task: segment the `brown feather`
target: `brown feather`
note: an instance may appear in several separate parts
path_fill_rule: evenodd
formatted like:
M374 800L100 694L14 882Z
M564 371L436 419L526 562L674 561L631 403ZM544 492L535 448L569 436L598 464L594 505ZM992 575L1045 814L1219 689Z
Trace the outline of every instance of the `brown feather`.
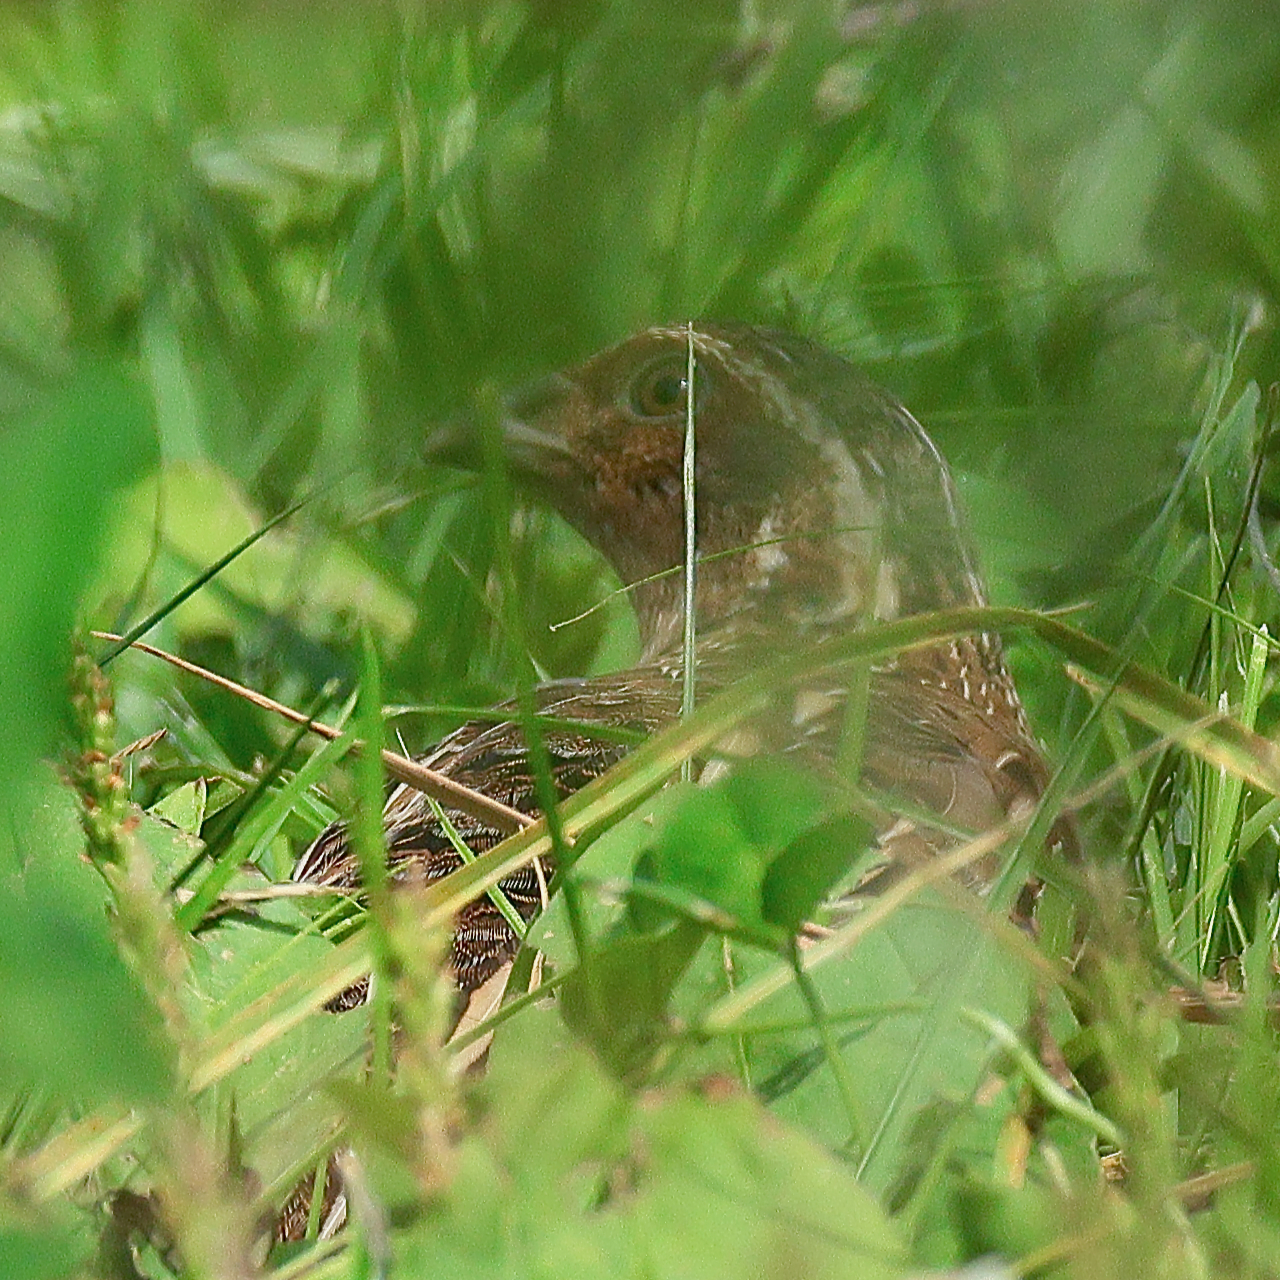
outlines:
M933 443L907 410L838 356L793 335L742 326L705 325L694 331L697 483L699 690L704 694L754 670L772 657L880 620L986 601L949 471ZM592 541L633 588L644 657L634 669L616 675L550 683L537 690L539 711L578 727L552 726L543 734L558 795L567 796L621 759L628 747L598 730L624 728L650 734L679 716L683 530L682 465L688 335L684 328L656 328L611 348L513 400L507 432L513 472ZM979 635L898 656L871 671L862 774L875 788L951 827L981 831L1038 802L1049 776L994 635ZM513 707L507 718L464 725L429 752L423 763L527 814L537 807L529 754ZM767 748L789 751L822 768L836 768L849 690L832 674L786 694L749 736ZM399 882L433 882L459 866L459 858L421 795L402 785L391 792L384 814L393 878ZM517 940L487 897L465 907L457 919L450 962L460 993L476 991L513 957ZM360 877L342 825L327 829L297 863L295 878L355 891ZM889 816L882 834L887 855L909 862L935 854L948 840L919 821ZM532 867L504 879L501 889L526 919L541 907L542 888ZM494 846L503 833L455 811L449 817L475 853ZM1050 846L1075 853L1074 831L1063 821ZM995 871L989 861L967 878L980 889Z

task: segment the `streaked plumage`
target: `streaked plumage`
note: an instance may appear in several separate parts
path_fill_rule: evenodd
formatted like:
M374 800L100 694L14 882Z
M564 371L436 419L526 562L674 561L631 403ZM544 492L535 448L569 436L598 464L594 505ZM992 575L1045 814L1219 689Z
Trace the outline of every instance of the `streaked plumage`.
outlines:
M742 325L703 325L694 330L698 547L698 688L703 695L779 656L866 624L949 607L983 605L985 597L947 464L908 411L844 360L801 337ZM643 653L635 668L609 676L552 682L538 689L538 709L559 722L544 733L558 792L569 795L622 757L629 746L591 732L592 725L651 733L678 717L680 706L683 526L681 471L686 404L687 331L660 327L646 331L515 397L505 429L510 467L529 494L553 506L602 552L633 589ZM875 788L959 828L981 830L1036 802L1049 776L994 635L983 634L896 656L871 670L861 777ZM524 812L536 810L530 764L518 723L500 718L465 725L428 752L423 763ZM835 767L848 692L830 672L780 698L777 708L752 729L761 749L793 752L821 769ZM401 785L390 794L384 816L395 880L432 882L459 866L458 857L421 795ZM487 981L514 954L515 937L488 898L470 904L458 917L451 956L455 980L463 995ZM340 824L324 832L296 864L295 879L356 889L359 873ZM939 849L946 839L918 823L887 818L881 840L889 860L914 861ZM526 868L502 883L508 897L526 917L539 910L549 869ZM472 851L484 852L503 834L459 812L449 815ZM984 865L967 878L978 889L992 868Z
M746 326L705 325L693 332L696 366L699 688L719 687L774 656L865 623L986 601L948 468L932 441L905 408L839 357L800 337ZM649 733L678 715L683 584L678 570L683 550L682 459L688 336L683 326L648 330L515 398L506 430L511 468L529 491L561 511L633 584L644 654L634 669L606 677L552 682L539 690L540 710L583 729L549 728L546 740L559 793L568 795L623 756L626 745L590 735L592 723ZM995 637L986 634L899 656L872 671L863 774L872 785L963 828L981 830L1037 799L1048 776ZM518 725L502 720L464 725L424 757L425 764L526 812L535 810L528 759ZM393 874L397 880L433 881L456 868L459 859L420 795L402 784L384 810ZM766 744L830 762L839 740L844 690L828 685L806 692L763 733ZM471 904L459 918L452 961L462 991L478 986L512 953L513 937L488 899ZM294 878L354 889L358 873L341 825L326 830L298 862ZM521 913L536 912L543 889L532 867L503 883ZM502 833L454 812L459 832L476 853L493 846ZM900 823L892 830L903 848L919 844L922 832Z

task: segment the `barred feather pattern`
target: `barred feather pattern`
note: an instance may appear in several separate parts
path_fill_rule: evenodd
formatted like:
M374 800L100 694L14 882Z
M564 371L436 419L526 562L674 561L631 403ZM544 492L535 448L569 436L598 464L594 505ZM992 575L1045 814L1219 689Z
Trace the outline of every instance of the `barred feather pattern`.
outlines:
M635 674L550 682L536 689L537 713L545 721L541 734L557 796L566 798L622 758L632 745L609 730L644 738L676 717L680 703L680 685L662 672L653 680L637 679ZM523 728L518 720L505 718L500 713L516 714L515 704L505 704L495 720L469 722L443 740L420 762L530 816L537 812L535 780ZM392 790L383 811L392 884L421 886L440 880L461 866L461 858L421 793L401 783ZM493 901L486 896L466 906L457 918L450 956L456 984L464 994L480 987L514 952L517 940ZM350 848L344 823L328 827L298 860L293 879L352 892L359 891L359 868ZM553 867L539 871L531 865L504 879L499 887L526 920L539 911ZM478 855L497 845L506 833L447 806L444 811L467 848ZM364 996L362 987L338 998L335 1008L350 1007Z
M984 605L986 598L947 465L931 439L906 409L840 357L794 335L740 324L650 329L513 398L505 430L510 468L530 495L551 505L598 548L632 589L643 649L638 665L617 675L545 683L535 692L555 793L565 798L619 761L629 748L611 730L646 736L679 718L683 603L680 573L684 518L681 478L688 342L696 357L698 689L702 697L778 656L861 627L943 608ZM952 828L980 831L1036 805L1049 776L995 635L979 634L898 655L871 669L862 768L864 781ZM524 732L512 704L443 738L422 763L527 814L536 812L536 789ZM835 767L849 690L832 672L784 692L746 736L761 750L792 753L819 769ZM431 883L449 874L461 861L421 794L401 784L390 793L384 815L393 883ZM450 961L460 995L476 991L513 957L517 939L487 896L460 911ZM359 871L341 823L324 831L296 864L294 879L357 892ZM880 837L886 860L909 865L948 844L938 829L889 813ZM500 887L524 919L538 912L552 867L530 868L509 875ZM446 810L468 848L479 854L500 841L502 832L459 812ZM1069 819L1056 826L1050 847L1071 857L1078 851ZM463 445L447 431L432 439L428 452L455 453ZM996 868L981 863L966 875L971 888L984 889ZM364 998L355 988L339 1004Z

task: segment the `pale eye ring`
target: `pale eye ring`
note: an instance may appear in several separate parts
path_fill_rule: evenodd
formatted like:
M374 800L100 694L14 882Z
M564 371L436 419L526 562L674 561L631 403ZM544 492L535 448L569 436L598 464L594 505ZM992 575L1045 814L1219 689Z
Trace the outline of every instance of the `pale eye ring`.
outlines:
M647 418L667 418L685 414L688 388L685 359L670 359L645 369L632 384L629 400L629 408L639 416Z

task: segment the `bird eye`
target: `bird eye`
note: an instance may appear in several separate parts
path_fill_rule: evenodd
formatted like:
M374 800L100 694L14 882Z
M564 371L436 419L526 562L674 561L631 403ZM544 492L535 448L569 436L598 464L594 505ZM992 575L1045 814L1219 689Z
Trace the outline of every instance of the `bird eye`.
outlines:
M630 408L639 416L654 418L668 417L685 411L687 392L686 365L683 359L678 362L668 361L644 371L632 387L630 398Z

